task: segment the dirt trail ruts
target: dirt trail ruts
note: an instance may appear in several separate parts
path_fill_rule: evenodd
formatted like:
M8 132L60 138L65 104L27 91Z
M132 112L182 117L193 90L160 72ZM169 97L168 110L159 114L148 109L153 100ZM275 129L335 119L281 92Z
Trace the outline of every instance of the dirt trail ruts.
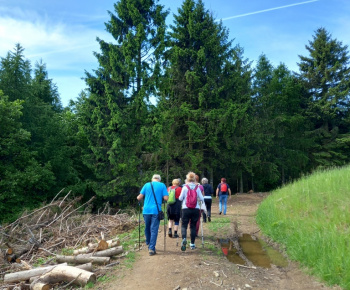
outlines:
M218 200L213 198L212 220L218 219L229 218L231 222L217 232L212 232L209 228L209 223L203 223L204 235L204 249L201 244L201 237L196 239L197 250L188 249L184 253L180 249L180 239L166 237L166 249L164 253L164 230L163 223L161 224L156 248L158 253L154 256L149 256L145 245L137 257L131 269L124 267L119 267L109 274L111 280L96 284L97 289L198 289L272 289L342 289L337 287L327 287L316 278L309 276L299 269L298 264L290 261L287 267L282 268L273 265L272 268L267 269L259 267L252 269L238 266L228 261L223 254L217 254L220 248L217 239L232 236L234 232L234 223L237 222L239 231L243 233L254 233L258 238L263 238L255 221L255 216L258 206L266 195L258 193L242 194L232 196L228 201L227 215L219 215Z

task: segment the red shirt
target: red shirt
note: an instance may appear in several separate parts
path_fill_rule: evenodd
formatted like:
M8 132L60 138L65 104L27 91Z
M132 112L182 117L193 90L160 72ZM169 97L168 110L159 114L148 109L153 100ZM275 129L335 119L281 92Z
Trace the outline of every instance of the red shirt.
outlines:
M175 187L177 186L172 186L168 188L168 193L171 187L171 189L172 189L176 188L175 191L175 198L178 199L181 193L182 189L179 185L177 188Z

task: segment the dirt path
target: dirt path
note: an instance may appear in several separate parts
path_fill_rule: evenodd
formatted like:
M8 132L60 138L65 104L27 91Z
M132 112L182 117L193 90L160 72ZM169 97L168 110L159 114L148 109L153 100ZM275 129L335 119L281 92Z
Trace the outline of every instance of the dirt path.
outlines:
M327 287L316 279L303 273L295 262L289 262L287 267L280 267L272 265L269 269L258 267L254 269L241 267L228 261L224 255L220 254L219 238L227 238L234 233L234 223L237 222L239 231L243 233L254 233L259 237L260 233L255 221L255 214L259 204L265 196L261 194L244 194L233 196L228 202L227 216L218 215L218 200L214 200L212 211L212 220L225 219L226 225L220 229L213 229L208 222L204 224L204 248L201 247L201 238L196 239L197 250L188 249L182 253L180 249L180 241L166 236L166 249L164 253L164 227L161 225L157 243L157 254L150 257L145 247L138 255L132 269L121 267L115 270L110 276L114 276L111 280L97 285L97 289L208 289L294 289L341 289Z

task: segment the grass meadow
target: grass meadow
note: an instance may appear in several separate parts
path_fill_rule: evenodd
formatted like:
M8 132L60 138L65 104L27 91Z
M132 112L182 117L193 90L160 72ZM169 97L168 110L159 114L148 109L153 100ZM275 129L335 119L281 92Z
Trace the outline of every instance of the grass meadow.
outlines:
M310 273L319 277L329 285L337 284L345 289L350 289L350 166L317 172L309 176L304 177L297 181L273 192L262 202L257 212L257 221L263 233L284 246L290 259L299 261L301 265L306 267Z

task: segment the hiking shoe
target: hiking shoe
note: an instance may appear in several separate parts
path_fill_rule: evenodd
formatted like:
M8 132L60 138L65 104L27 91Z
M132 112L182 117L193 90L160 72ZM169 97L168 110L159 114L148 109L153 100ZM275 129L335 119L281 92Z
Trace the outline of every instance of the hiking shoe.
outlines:
M156 251L154 250L149 250L149 256L152 256L156 254Z
M169 230L168 235L171 239L172 236L172 232L173 231Z
M219 214L220 215L223 213L220 211Z
M179 236L176 232L173 237L176 238L180 237Z
M208 216L208 222L211 222L211 217Z
M196 248L195 244L190 243L190 246L191 250L197 249Z
M187 242L185 237L182 241L181 246L181 250L184 251L186 250L186 246Z

